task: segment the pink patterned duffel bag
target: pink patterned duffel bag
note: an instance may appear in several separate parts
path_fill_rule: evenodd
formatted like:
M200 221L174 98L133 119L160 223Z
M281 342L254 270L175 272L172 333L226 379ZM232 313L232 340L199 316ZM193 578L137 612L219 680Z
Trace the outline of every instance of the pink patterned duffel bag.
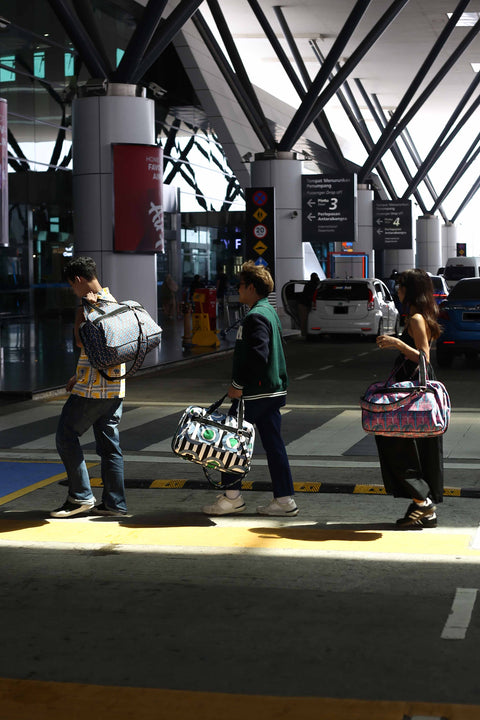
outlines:
M431 437L444 434L449 425L451 410L450 398L445 387L440 381L429 380L427 375L425 354L421 351L419 361L419 380L411 380L389 384L389 380L385 383L378 382L369 386L360 401L362 413L362 427L367 433L386 436L420 438Z

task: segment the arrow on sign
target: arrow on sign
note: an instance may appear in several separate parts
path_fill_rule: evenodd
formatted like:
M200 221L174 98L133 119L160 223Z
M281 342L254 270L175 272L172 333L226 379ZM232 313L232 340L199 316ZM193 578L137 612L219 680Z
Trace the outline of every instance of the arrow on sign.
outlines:
M311 213L310 212L307 216L307 218L310 222L316 219L316 215Z
M314 199L310 199L307 201L307 205L310 207L315 206L316 202Z

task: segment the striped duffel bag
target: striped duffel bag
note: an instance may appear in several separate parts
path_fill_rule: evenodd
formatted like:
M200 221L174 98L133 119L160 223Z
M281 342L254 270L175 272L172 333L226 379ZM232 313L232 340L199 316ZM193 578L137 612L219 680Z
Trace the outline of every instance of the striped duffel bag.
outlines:
M254 425L244 420L244 403L243 398L239 401L237 415L219 413L218 409L227 397L225 394L221 399L213 404L208 408L203 408L196 406L189 406L183 413L172 441L172 451L177 455L187 460L201 465L205 471L214 470L243 476L249 471L253 452L255 433ZM208 479L214 484L209 473L205 472Z

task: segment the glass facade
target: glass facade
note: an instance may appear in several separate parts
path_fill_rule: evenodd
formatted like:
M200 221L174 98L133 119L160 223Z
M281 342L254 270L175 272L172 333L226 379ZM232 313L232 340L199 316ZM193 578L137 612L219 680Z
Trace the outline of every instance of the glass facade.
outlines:
M48 2L36 0L25 3L2 0L2 16L9 22L0 32L0 96L8 102L8 133L10 221L9 246L0 248L0 312L5 315L48 316L56 313L69 315L75 302L62 280L63 265L75 252L74 218L72 212L72 101L78 84L86 82L90 76ZM164 183L179 188L181 217L180 249L167 242L167 254L158 256L159 282L174 269L179 285L187 286L194 274L200 274L206 282L214 283L219 269L233 275L241 259L244 201L242 191L230 168L214 130L207 123L186 77L178 77L180 63L162 57L149 72L154 81L170 90L166 98L175 102L174 109L161 99L156 100L156 137L164 152ZM95 0L82 20L110 70L118 66L142 9L131 2ZM97 28L109 28L98 38L94 37ZM176 222L166 214L166 225ZM169 47L166 56L174 52Z

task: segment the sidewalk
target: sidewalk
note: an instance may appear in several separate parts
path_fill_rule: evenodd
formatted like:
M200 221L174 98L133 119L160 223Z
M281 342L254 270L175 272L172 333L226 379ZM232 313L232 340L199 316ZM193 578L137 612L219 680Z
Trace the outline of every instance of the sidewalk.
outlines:
M58 318L45 318L38 322L12 322L1 331L0 360L2 367L0 378L0 404L35 397L41 397L44 393L55 392L62 389L66 381L75 371L76 355L73 340L73 324ZM158 319L163 331L161 344L155 355L156 368L166 366L176 362L214 355L233 348L235 341L235 329L231 330L224 336L220 329L218 334L219 346L205 347L186 344L183 340L184 329L183 318L171 319L162 316ZM146 368L140 373L151 372L148 363L152 361L147 355Z

